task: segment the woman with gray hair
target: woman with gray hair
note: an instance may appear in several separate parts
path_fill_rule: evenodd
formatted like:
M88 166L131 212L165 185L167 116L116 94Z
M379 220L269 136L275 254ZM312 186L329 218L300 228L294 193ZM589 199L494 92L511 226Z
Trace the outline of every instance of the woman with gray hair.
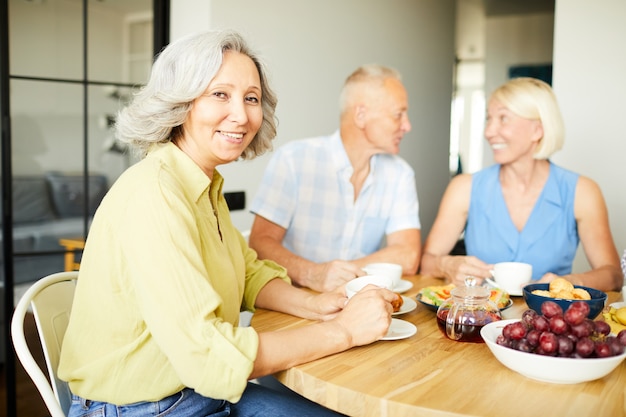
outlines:
M514 261L532 264L534 282L549 282L560 276L575 284L607 291L621 290L623 278L619 269L619 257L610 230L606 205L599 186L590 179L555 165L548 158L562 147L564 138L563 122L556 98L550 86L544 82L534 78L514 78L492 92L488 103L485 136L492 150L496 164L476 173L458 175L450 183L442 199L437 217L425 244L420 273L443 277L461 286L466 277L487 278L496 262ZM572 265L580 240L592 269L583 273L572 273ZM467 256L453 256L449 254L463 231Z
M275 110L276 100L259 59L236 32L224 31L195 34L180 39L163 50L154 64L150 80L118 117L117 130L119 139L133 146L142 158L116 181L96 211L83 254L70 322L63 342L58 375L68 383L73 395L70 416L228 416L328 416L337 414L299 396L288 396L248 381L305 362L383 338L390 325L394 292L371 286L348 301L343 291L316 294L292 286L284 268L273 262L259 260L231 221L222 190L223 179L216 167L243 158L252 158L269 149L276 132ZM237 327L240 310L253 310L256 306L315 320L310 326L278 332L258 333L251 327Z

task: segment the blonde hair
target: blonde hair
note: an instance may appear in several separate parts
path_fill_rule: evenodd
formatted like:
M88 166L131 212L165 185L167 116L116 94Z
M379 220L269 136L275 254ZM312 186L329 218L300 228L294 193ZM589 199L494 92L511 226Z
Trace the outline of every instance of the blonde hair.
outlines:
M543 136L539 143L534 155L534 159L547 159L554 153L562 148L564 141L564 124L555 94L548 84L538 79L527 77L518 77L510 80L496 89L491 95L491 99L497 100L515 114L526 119L537 120L543 125Z

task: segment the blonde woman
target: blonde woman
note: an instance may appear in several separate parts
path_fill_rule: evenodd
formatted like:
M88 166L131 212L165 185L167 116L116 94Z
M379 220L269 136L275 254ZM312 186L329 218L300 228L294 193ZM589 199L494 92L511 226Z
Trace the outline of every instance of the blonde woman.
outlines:
M577 285L583 285L607 291L621 289L623 278L620 272L619 258L610 230L606 205L599 186L590 179L555 165L548 158L562 147L564 139L564 126L556 98L550 86L544 82L533 78L515 78L494 90L488 102L485 137L493 152L495 164L472 175L466 174L455 177L449 185L442 199L437 217L425 244L420 273L443 277L461 286L467 276L488 278L495 262L516 261L530 263L533 267L533 279L537 282L549 282L560 276ZM572 273L572 263L580 241L592 269L583 273ZM450 251L463 231L467 256L449 256Z

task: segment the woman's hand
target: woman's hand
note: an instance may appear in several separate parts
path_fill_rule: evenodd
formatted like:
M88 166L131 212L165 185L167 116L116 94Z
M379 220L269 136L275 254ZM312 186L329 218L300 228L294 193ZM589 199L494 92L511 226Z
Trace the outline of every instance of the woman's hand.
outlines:
M304 299L297 296L304 290L294 289L289 304L293 301L297 306L310 305L302 310L326 308L330 305L337 309L336 303L340 303L339 310L331 319L306 326L295 327L278 331L259 333L259 346L253 370L249 378L254 378L276 372L306 362L345 350L355 346L365 345L381 339L387 332L391 323L392 301L397 297L394 292L372 285L368 285L348 300L341 291L315 295L309 293L309 298ZM267 284L271 286L267 290L280 290L284 288L284 280L273 280ZM269 297L269 292L261 298ZM334 315L329 313L326 318Z
M334 318L345 306L348 301L343 285L333 291L322 293L311 293L305 302L308 310L311 314L309 319L326 321Z
M447 278L457 286L464 286L466 277L473 277L479 280L478 284L482 283L484 279L492 276L491 271L495 266L491 264L488 264L473 256L446 256L441 258L441 268Z
M368 344L378 340L384 336L387 332L391 323L391 316L393 309L391 303L396 297L395 292L369 284L349 299L345 307L332 321L340 326L349 336L352 346L356 346Z
M556 274L552 273L546 273L535 283L549 283L558 278L562 278L568 281L574 285L585 286L589 286L585 284L584 279L584 274L571 274L560 276Z
M549 283L560 276L553 273L545 273L540 279L535 282L538 283Z

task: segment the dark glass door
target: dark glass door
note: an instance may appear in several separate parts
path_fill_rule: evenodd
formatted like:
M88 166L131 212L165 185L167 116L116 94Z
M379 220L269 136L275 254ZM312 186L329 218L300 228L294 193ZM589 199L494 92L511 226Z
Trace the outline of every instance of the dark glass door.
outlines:
M2 297L0 360L6 383L0 405L6 404L6 415L31 415L28 402L42 402L33 387L32 395L16 395L15 372L20 365L13 362L8 330L13 304L34 281L49 274L77 267L81 254L81 245L88 233L91 218L106 190L128 166L135 162L113 139L111 128L117 112L133 91L147 81L154 54L168 42L169 1L152 0L0 0L2 18L0 23L0 89L2 117L2 228L0 270Z

